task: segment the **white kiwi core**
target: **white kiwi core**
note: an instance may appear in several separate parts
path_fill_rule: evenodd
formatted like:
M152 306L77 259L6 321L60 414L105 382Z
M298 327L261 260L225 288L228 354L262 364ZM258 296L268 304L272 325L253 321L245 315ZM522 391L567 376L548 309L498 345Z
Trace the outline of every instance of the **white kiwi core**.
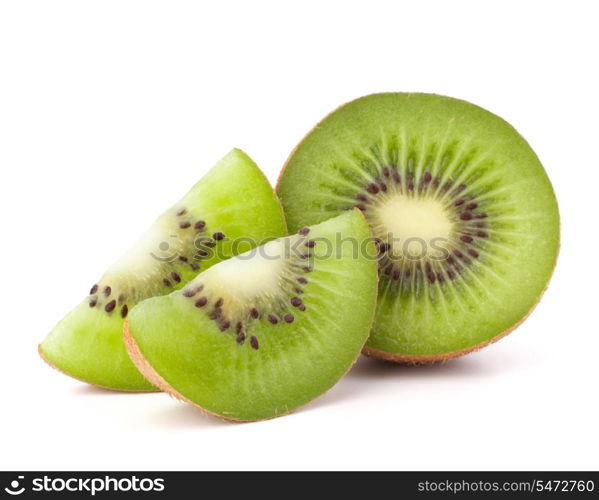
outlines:
M286 262L284 256L284 241L276 240L268 243L263 246L222 262L206 271L199 278L212 292L216 293L237 305L252 305L258 298L275 297L281 296L282 280L286 273Z
M425 198L414 198L406 196L392 196L380 204L375 210L375 216L378 223L375 229L377 236L391 244L392 253L397 257L402 256L414 258L421 257L440 257L448 247L453 229L453 223L449 215L441 202L435 199Z

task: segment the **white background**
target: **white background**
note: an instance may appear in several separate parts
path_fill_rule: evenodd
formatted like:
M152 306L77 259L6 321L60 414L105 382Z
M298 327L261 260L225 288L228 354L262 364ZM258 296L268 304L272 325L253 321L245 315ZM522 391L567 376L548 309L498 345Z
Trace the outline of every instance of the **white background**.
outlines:
M283 2L21 1L0 3L0 212L2 219L2 256L0 356L0 469L509 469L599 469L598 359L599 354L597 236L599 79L597 73L597 2L451 1ZM38 359L36 346L62 315L78 302L104 270L162 210L178 199L215 161L236 145L251 155L274 182L290 150L323 115L349 99L379 91L427 91L463 98L494 111L515 125L538 153L554 184L562 211L562 250L552 284L533 316L515 333L484 351L440 366L409 368L364 359L332 391L293 415L263 423L234 425L208 418L162 394L122 395L88 387L53 371Z

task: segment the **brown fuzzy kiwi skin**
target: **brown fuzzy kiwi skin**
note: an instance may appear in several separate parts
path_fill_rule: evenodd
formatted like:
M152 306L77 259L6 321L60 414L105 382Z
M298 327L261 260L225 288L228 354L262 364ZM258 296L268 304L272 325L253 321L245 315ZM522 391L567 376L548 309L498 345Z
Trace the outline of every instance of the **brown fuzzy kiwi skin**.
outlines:
M506 336L523 323L530 313L511 328L500 334L490 340L462 350L433 355L410 355L389 353L365 346L362 351L365 356L376 359L392 362L399 364L416 366L419 365L426 365L441 364L451 360L479 350L500 340Z
M86 384L93 387L112 392L118 392L130 394L148 394L158 392L161 390L157 387L154 389L142 390L138 390L116 389L114 387L110 387L92 383L74 376L66 372L55 365L46 357L43 351L41 344L38 344L38 352L42 360L48 365L52 368L61 373L73 379Z
M273 419L290 414L303 407L301 406L290 411L259 420L248 420L225 417L211 412L193 402L186 398L172 387L168 382L157 373L144 356L129 329L129 322L125 319L123 331L124 341L128 353L132 361L137 368L146 378L151 383L163 391L176 399L189 404L195 409L206 415L217 418L223 421L231 423L247 423ZM375 318L376 302L377 298L375 294L374 303L372 309L373 313L370 319L368 331L371 331ZM333 388L353 367L361 354L357 353L356 357L347 370L329 390ZM306 405L327 393L327 390L306 404ZM377 276L377 287L378 285L378 274Z
M292 150L288 156L280 172L274 189L276 194L278 194L280 184L286 169L291 159L295 154L298 149L303 143L306 138L326 120L340 109L358 99L352 99L339 105L322 118L313 128L308 131ZM375 92L377 93L368 94L359 98L359 99L379 95L386 92ZM432 93L429 95L437 95L441 97L446 97L441 94ZM419 93L417 92L401 92L406 94L415 93Z
M189 404L197 410L209 416L212 416L228 422L243 422L242 420L230 419L214 414L203 408L186 398L177 391L163 378L158 374L142 354L140 349L130 332L127 319L124 323L123 333L126 349L133 363L149 382L158 387L164 392L178 400Z
M292 157L293 157L300 146L309 135L323 122L330 116L350 102L353 101L349 101L339 105L324 117L311 129L304 136L295 146L289 154L280 172L276 182L274 190L277 195L277 199L280 201L284 213L284 208L282 200L278 196L279 187L286 169ZM286 230L289 230L288 226ZM285 219L286 222L286 216Z
M424 365L441 364L453 359L475 352L496 342L507 336L527 320L538 304L547 289L549 284L547 284L537 301L527 313L518 322L508 329L489 340L465 349L438 354L430 355L410 355L390 353L365 346L362 351L363 355L373 358L405 365Z

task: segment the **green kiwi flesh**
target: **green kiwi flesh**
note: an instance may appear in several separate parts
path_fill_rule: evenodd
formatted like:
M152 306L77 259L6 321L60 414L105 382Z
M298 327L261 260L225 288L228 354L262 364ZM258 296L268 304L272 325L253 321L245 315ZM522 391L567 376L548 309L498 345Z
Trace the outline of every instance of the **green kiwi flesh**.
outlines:
M471 103L438 95L410 93L390 93L367 96L344 105L325 118L300 143L287 161L277 188L291 230L319 222L355 206L364 212L379 246L379 293L375 324L364 353L394 361L417 363L441 361L485 346L514 329L539 301L555 266L559 244L559 218L557 202L549 180L537 156L518 132L501 118Z
M276 240L256 250L225 261L200 274L182 289L166 296L151 298L140 303L132 310L125 327L125 341L132 359L145 376L163 390L211 414L228 420L255 421L283 415L310 401L333 386L351 367L366 342L373 317L377 291L376 254L365 218L355 209L311 228L302 228L298 234ZM372 249L370 258L355 254L351 245L343 240L366 242Z
M200 272L218 262L250 248L286 234L286 229L281 207L268 181L253 161L242 151L234 149L217 163L183 198L161 215L135 246L113 265L91 289L87 297L56 326L39 347L40 354L50 365L77 379L106 388L127 391L147 391L156 390L135 367L127 354L122 337L124 321L131 309L140 301L152 296L164 295L182 287ZM237 244L243 236L245 244Z

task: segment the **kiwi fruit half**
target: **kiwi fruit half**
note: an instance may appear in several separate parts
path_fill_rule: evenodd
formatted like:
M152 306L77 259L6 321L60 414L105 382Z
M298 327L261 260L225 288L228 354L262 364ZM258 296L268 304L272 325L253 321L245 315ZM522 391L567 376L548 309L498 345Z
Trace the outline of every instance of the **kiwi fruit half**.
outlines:
M310 228L301 228L298 234L272 241L264 246L220 263L200 274L182 289L163 297L154 297L140 303L130 313L125 328L126 345L135 364L154 385L200 409L227 420L254 421L283 415L310 401L334 385L351 367L366 342L373 318L377 291L376 251L364 216L356 209ZM370 251L370 258L355 251L354 241L365 242Z
M398 362L421 363L441 361L475 350L510 332L525 318L539 300L555 267L559 244L559 218L557 202L548 177L533 150L512 126L497 116L468 102L438 95L411 93L387 93L362 97L339 108L318 124L293 151L281 175L278 187L290 230L319 222L355 206L364 213L377 240L379 252L379 290L375 324L364 353Z
M235 149L218 162L182 199L160 216L135 246L114 264L90 289L87 297L56 326L39 347L40 354L50 365L73 377L92 384L118 390L131 391L148 391L156 389L136 369L128 356L122 339L123 323L135 304L148 297L167 294L182 287L202 270L221 260L265 242L287 234L281 207L268 181L252 160L240 150Z

